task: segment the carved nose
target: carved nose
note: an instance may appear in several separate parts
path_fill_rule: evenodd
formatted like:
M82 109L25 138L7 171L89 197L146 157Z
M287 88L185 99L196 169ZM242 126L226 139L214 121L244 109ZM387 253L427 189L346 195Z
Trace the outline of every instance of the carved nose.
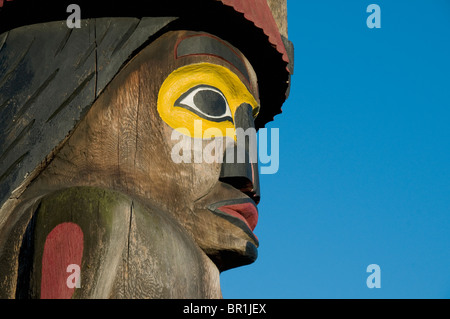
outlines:
M235 125L237 138L234 145L226 148L220 176L220 181L224 182L238 189L253 199L257 205L260 200L259 173L258 170L257 143L256 132L251 105L244 103L237 108L235 115Z

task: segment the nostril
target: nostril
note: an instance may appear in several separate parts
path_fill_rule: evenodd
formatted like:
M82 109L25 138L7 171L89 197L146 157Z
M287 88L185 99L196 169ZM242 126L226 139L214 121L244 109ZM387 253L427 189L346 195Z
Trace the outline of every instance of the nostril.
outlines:
M257 206L260 202L260 196L256 194L253 194L253 197L250 197L255 203Z
M249 197L256 203L254 204L259 204L260 200L260 196L259 195L254 188L254 186L252 182L247 178L243 177L221 177L219 180L232 186L248 196Z
M260 201L260 196L253 192L243 192L248 196L254 201L256 205L258 205Z

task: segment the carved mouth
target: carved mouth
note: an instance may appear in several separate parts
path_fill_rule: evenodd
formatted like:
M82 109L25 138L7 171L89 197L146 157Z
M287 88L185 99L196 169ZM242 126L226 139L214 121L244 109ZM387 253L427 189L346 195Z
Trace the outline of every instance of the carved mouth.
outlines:
M215 203L208 208L213 212L220 215L224 215L233 217L235 221L243 222L250 231L251 229L252 235L258 221L258 211L256 206L253 200L249 199L238 199L234 200L231 200Z

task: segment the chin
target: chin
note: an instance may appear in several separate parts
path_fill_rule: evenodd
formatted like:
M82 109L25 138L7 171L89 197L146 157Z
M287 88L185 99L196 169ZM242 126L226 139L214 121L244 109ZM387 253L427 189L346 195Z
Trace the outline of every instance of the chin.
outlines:
M196 215L195 229L193 229L193 233L195 240L199 246L214 263L221 272L230 269L250 264L257 260L259 243L258 239L246 224L242 221L232 216L228 216L224 214L218 214L214 213L209 209L196 210Z
M226 248L224 247L219 250L204 251L208 256L215 264L221 273L222 272L234 268L242 266L251 264L256 261L258 255L258 251L256 246L252 243L248 241L244 241L240 243L240 247L235 247L234 249L231 247Z

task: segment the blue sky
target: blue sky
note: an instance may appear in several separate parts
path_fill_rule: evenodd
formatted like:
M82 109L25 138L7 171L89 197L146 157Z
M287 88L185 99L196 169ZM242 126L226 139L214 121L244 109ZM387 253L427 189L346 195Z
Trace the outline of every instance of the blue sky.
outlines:
M276 175L260 175L262 196L259 223L255 231L260 240L259 258L254 264L225 272L221 279L224 298L450 298L450 0L372 0L320 1L288 0L289 36L295 47L295 70L290 97L283 107L283 113L266 127L280 129L280 169ZM368 4L377 3L381 9L381 29L369 29L366 24ZM381 269L381 289L368 289L366 267L377 263Z

